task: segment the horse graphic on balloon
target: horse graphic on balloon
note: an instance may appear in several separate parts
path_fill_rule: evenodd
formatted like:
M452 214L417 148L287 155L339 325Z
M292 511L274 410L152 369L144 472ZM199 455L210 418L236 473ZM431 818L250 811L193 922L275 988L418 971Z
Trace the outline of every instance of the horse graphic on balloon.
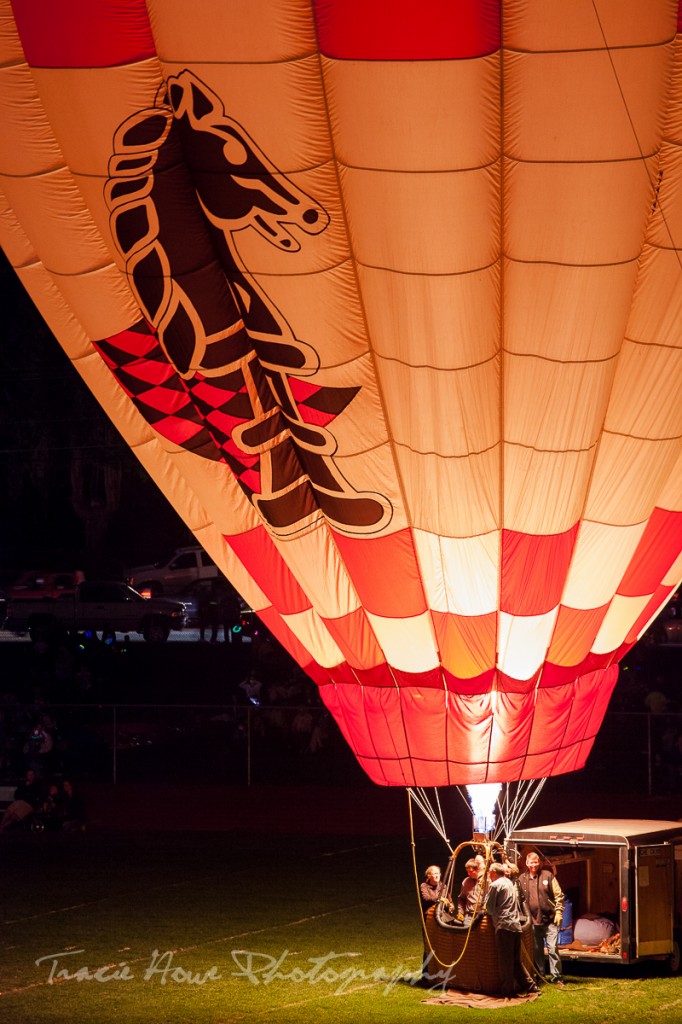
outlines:
M145 316L140 325L139 379L147 379L149 361L166 363L165 391L173 393L169 415L145 402L146 389L131 387L135 361L118 359L113 345L101 341L99 348L122 384L154 428L204 457L223 461L236 476L241 488L275 534L292 535L324 518L346 533L380 533L392 518L392 506L382 494L355 490L336 464L337 441L329 426L357 395L359 387L334 387L313 382L320 362L315 348L299 339L273 300L243 264L236 239L249 229L284 253L300 252L300 237L320 235L330 225L324 208L275 168L242 126L227 115L221 99L192 72L185 70L165 83L152 107L129 116L116 130L105 193L113 238L124 261L127 278Z

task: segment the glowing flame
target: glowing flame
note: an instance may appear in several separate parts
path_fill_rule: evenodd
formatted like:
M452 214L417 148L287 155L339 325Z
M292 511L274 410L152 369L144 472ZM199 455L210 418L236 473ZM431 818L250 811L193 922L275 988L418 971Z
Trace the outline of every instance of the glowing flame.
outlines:
M501 783L467 785L466 786L474 817L474 831L484 833L490 833L495 827L495 809L497 798L501 789Z

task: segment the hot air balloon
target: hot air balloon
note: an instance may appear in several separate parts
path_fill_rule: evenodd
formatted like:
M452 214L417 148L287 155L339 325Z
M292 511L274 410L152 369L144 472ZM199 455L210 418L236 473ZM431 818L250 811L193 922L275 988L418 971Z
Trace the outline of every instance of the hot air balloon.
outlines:
M583 767L606 709L622 658L658 612L682 577L682 34L677 0L561 4L524 0L426 0L417 6L379 0L125 0L3 0L0 70L0 243L54 334L137 456L213 558L314 681L366 773L378 784L422 787L546 778Z

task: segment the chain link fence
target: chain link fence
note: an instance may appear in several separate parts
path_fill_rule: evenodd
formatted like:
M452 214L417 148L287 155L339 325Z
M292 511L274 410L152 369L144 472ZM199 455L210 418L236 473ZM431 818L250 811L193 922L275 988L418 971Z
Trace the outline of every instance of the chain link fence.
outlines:
M31 739L31 726L36 716L35 706L13 705L11 711L4 709L0 734L0 785L20 779L28 766L36 767L43 776L69 775L82 780L109 782L223 783L241 785L287 782L350 782L365 778L327 709L317 705L282 706L232 703L217 705L61 704L40 708L52 745L44 752ZM580 785L608 790L655 794L682 792L682 714L656 714L629 712L607 712L586 766L580 774Z
M20 780L27 767L34 767L45 777L64 775L90 781L135 783L140 782L248 784L304 781L347 782L363 775L327 710L320 706L258 706L250 704L192 705L59 704L41 708L41 717L45 720L51 743L50 749L41 751L37 735L32 742L33 706L13 705L10 718L5 712L5 728L0 740L0 785Z

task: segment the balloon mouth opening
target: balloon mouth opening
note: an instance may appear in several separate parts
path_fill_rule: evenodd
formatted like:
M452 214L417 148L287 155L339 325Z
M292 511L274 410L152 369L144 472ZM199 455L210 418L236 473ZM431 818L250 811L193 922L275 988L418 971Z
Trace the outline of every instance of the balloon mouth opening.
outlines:
M496 813L498 797L502 787L500 783L470 785L466 787L473 818L473 829L474 839L478 835L482 839L491 838L495 829L497 813Z

